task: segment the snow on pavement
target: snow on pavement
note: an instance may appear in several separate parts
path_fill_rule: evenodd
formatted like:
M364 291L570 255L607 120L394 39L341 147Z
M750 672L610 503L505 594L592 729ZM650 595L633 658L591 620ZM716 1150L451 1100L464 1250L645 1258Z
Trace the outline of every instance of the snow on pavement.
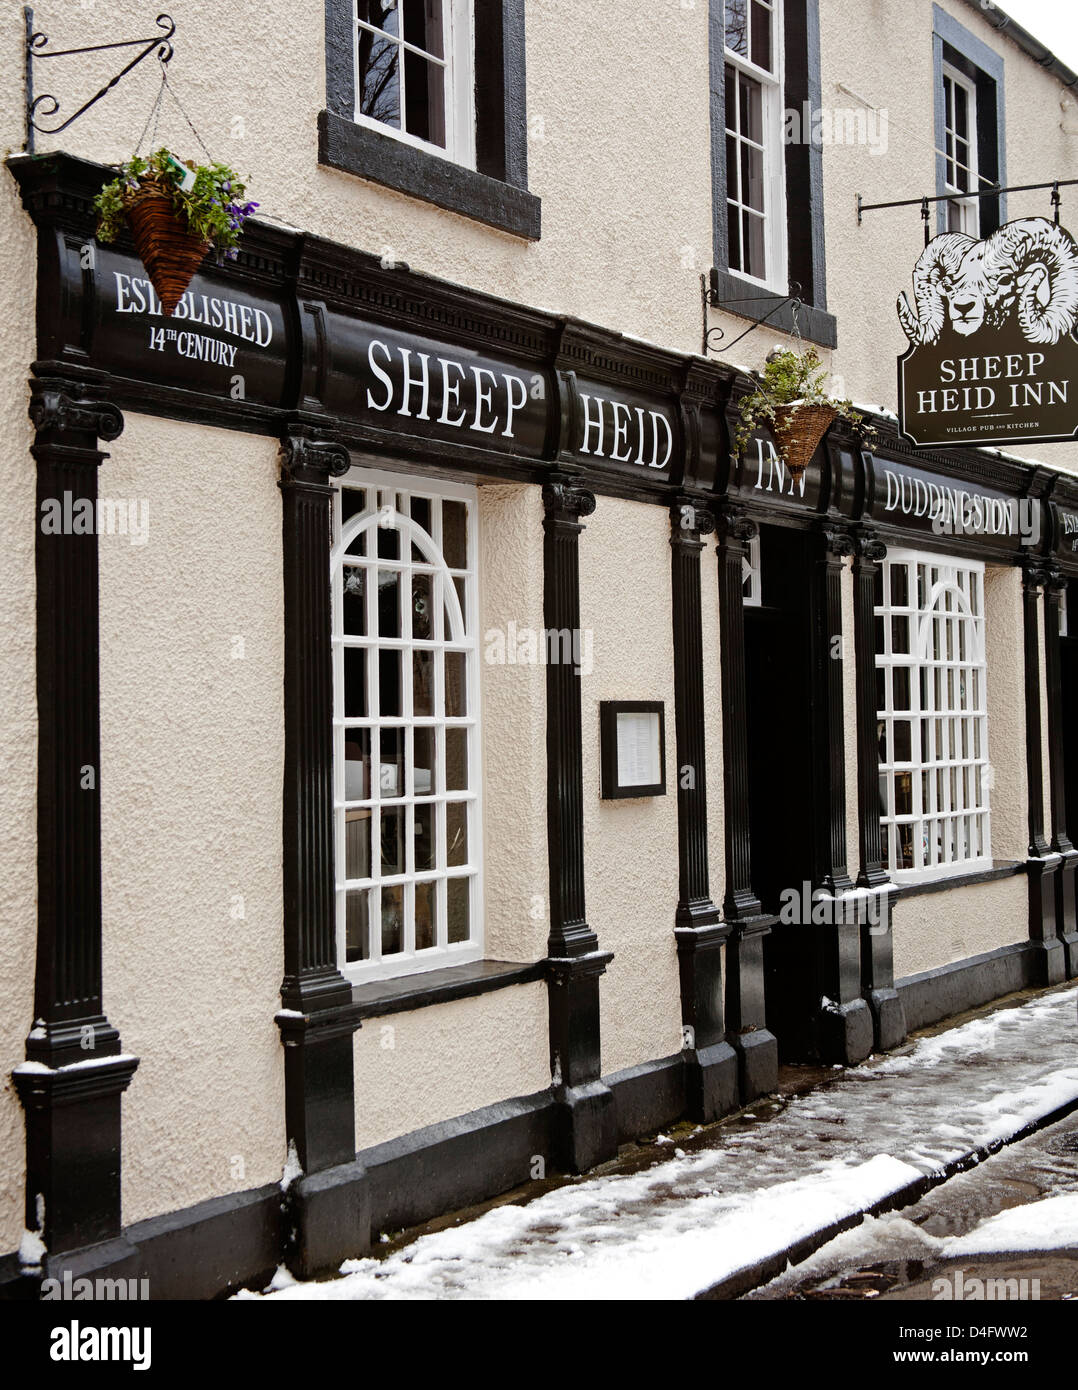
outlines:
M359 1300L396 1298L685 1299L842 1218L853 1216L921 1175L932 1174L973 1150L1011 1138L1030 1122L1078 1099L1078 1039L1073 988L977 1019L911 1045L901 1053L845 1072L830 1086L793 1099L762 1125L730 1123L711 1131L708 1148L666 1159L643 1172L579 1179L522 1205L504 1204L463 1225L425 1236L386 1258L347 1261L334 1281L294 1284L266 1295L274 1298Z

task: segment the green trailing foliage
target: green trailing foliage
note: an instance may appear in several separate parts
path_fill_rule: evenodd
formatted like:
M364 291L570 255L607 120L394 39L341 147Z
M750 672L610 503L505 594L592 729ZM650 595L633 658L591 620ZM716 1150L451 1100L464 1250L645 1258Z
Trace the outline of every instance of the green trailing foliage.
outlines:
M104 186L93 202L98 214L97 237L104 245L114 241L123 229L130 201L141 188L151 186L167 194L175 213L195 238L213 245L219 261L234 259L244 223L259 205L246 200L246 186L230 167L216 162L204 165L181 162L165 147L144 158L137 155L119 167L117 177ZM183 188L189 170L195 175L189 187Z
M871 447L877 432L861 412L857 411L849 399L837 399L827 394L826 383L829 374L814 347L799 353L791 349L777 349L769 354L755 390L743 399L740 406L741 422L736 432L735 441L737 452L741 453L758 428L765 426L773 427L778 406L804 406L825 405L831 407L837 416L847 420L858 429L867 447Z

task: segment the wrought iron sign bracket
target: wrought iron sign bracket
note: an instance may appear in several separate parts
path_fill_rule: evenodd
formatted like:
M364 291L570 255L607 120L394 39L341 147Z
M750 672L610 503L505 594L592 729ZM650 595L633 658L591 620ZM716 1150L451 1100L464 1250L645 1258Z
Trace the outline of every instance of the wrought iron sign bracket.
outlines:
M113 88L146 57L154 54L166 65L174 54L171 39L175 32L175 23L167 13L157 15L156 23L160 31L156 36L57 50L47 50L48 38L44 32L34 30L33 9L25 5L25 108L26 130L24 151L33 154L35 133L56 134L66 129ZM60 101L49 92L34 96L34 60L75 55L133 47L141 48L140 52L101 88L71 115L57 125L40 124L40 118L56 117L60 109Z
M704 325L703 348L704 355L716 348L725 337L725 331L719 326L707 328L707 307L727 310L740 315L740 311L730 309L734 305L774 301L775 295L758 295L724 300L720 298L717 277L713 271L710 278L701 276L704 310ZM792 306L794 314L795 336L799 336L796 329L798 312L803 305L800 284L791 281L787 296L772 304L772 308L736 338L726 345L727 350L731 349L757 328L765 324L787 305Z
M949 193L935 196L876 203L865 203L861 194L856 194L857 220L858 226L862 226L864 213L876 210L920 206L925 229L925 245L931 238L929 219L929 205L934 203L974 197L979 198L999 196L1005 194L1050 189L1055 224L1059 225L1061 198L1059 190L1063 187L1078 186L1078 179L1056 180L1040 183L1004 187L998 184L992 184L976 193L966 194Z

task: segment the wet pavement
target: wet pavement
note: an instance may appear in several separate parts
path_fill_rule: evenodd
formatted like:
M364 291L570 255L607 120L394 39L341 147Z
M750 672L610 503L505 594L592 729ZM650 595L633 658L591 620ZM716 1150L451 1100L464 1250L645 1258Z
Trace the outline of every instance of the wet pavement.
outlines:
M769 1285L745 1295L746 1300L933 1300L948 1296L965 1301L980 1296L974 1280L1018 1280L1020 1297L1024 1280L1026 1295L1043 1301L1078 1300L1078 1244L1056 1249L950 1255L947 1244L971 1234L1002 1212L1014 1211L1062 1194L1073 1194L1078 1202L1078 1113L999 1151L970 1170L956 1175L899 1213L867 1219L858 1227L840 1236Z
M1073 985L1052 991L1021 995L919 1036L897 1052L854 1069L786 1068L779 1094L709 1127L682 1126L623 1151L617 1162L582 1178L560 1178L538 1183L416 1231L383 1233L379 1257L347 1262L343 1278L281 1289L276 1296L296 1298L638 1298L733 1297L773 1276L791 1255L805 1255L868 1211L916 1200L925 1223L957 1220L963 1201L999 1204L1043 1191L1024 1169L1001 1177L991 1196L962 1197L961 1176L946 1182L950 1205L935 1208L923 1189L1078 1104L1078 1032ZM895 1231L910 1248L852 1250L839 1271L822 1270L818 1282L848 1289L887 1298L922 1279L924 1256L941 1257L931 1226L909 1221ZM801 1267L802 1296L817 1295L808 1264ZM921 1259L892 1280L890 1265Z

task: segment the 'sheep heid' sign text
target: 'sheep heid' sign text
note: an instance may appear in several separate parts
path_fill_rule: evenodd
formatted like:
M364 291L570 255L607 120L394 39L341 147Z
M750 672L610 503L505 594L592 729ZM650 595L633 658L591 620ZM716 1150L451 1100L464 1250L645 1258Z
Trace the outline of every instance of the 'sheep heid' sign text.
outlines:
M581 438L575 449L579 454L642 468L664 470L669 468L674 450L674 431L665 412L605 395L593 394L582 389L580 395L582 414Z
M224 400L282 406L290 367L299 359L302 398L333 417L363 424L381 444L385 436L404 436L534 458L542 457L555 437L552 426L562 406L551 369L490 357L472 348L365 321L319 302L303 303L298 336L280 304L218 281L213 272L197 275L169 318L138 261L121 254L103 251L98 271L98 318L93 355L96 364L131 379L173 386ZM657 399L582 379L577 382L568 450L612 470L663 478L671 471L680 436L673 411Z
M1078 247L1068 232L1043 218L1029 218L1007 224L983 241L957 232L937 236L920 256L913 274L914 304L901 294L897 311L911 345L899 362L900 419L903 432L917 446L1006 444L1067 440L1078 433Z

